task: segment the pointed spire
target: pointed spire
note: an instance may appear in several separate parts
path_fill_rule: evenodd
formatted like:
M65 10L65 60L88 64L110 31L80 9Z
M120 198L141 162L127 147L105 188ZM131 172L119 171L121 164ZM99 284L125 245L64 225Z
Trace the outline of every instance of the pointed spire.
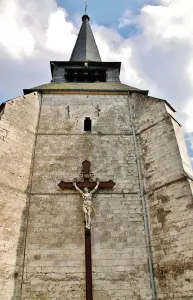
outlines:
M72 53L70 61L92 61L101 62L101 58L95 41L93 33L90 26L89 21L90 19L88 15L83 15L82 20L82 24L77 40Z

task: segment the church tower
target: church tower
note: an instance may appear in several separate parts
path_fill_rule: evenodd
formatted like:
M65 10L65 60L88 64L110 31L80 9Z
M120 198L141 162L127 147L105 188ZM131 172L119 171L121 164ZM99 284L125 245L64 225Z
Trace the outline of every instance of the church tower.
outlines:
M181 128L175 117L175 111L167 101L148 96L148 91L135 88L120 82L121 62L102 62L91 28L88 15L83 15L81 28L71 56L70 61L50 61L52 82L30 89L24 89L24 96L3 103L0 107L0 162L1 226L1 255L0 300L179 300L193 300L193 181L192 170Z

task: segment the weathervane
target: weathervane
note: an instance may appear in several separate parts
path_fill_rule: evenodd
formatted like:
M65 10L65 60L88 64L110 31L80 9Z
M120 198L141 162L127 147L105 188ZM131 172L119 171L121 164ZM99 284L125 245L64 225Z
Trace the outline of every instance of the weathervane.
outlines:
M87 15L88 2L89 1L85 0L85 15Z

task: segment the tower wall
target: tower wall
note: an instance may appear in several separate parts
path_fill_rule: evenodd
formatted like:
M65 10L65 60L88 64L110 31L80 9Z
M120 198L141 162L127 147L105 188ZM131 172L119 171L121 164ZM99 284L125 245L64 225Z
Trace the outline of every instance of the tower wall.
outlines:
M37 94L32 93L24 98L20 97L7 102L3 113L0 119L0 163L1 167L0 176L0 197L1 201L0 205L1 233L0 256L0 299L5 300L17 299L16 296L20 293L21 284L22 270L24 255L24 247L25 237L23 234L27 228L23 218L27 203L26 191L28 187L32 155L34 144L37 121L39 109L39 103ZM21 283L16 286L16 281Z
M3 238L1 288L2 299L16 300L85 299L85 266L84 221L80 196L73 190L60 191L58 184L61 180L71 181L81 173L81 163L86 159L91 162L91 171L103 181L111 179L117 183L112 191L98 191L93 200L96 212L92 219L93 300L116 300L139 299L148 300L152 299L144 217L143 196L146 201L149 221L153 265L158 299L191 300L193 287L192 278L192 227L192 192L191 169L179 125L175 120L175 114L164 101L136 94L130 95L42 94L40 108L37 94L32 94L6 103L5 112L0 121L1 128L8 130L1 139L3 152L1 159L3 170L0 176L1 187L3 224L2 231ZM84 120L88 116L92 121L92 132L84 132Z
M144 189L149 209L149 216L152 248L155 274L156 278L157 292L159 299L192 299L193 291L193 262L192 258L193 248L193 240L192 236L193 226L192 210L193 206L192 187L192 170L184 140L180 126L175 119L175 114L167 104L157 99L149 97L149 98L137 95L132 95L132 104L138 143L141 150L141 159L144 182Z
M30 213L29 214L24 281L22 293L22 299L28 300L37 299L85 299L85 280L84 219L80 196L73 190L61 191L57 185L62 180L71 181L81 173L81 163L86 159L91 162L91 170L96 176L105 181L111 179L117 183L113 191L99 191L93 201L96 212L92 219L92 240L93 284L94 300L131 299L151 299L150 278L148 268L144 226L141 200L139 196L138 171L136 165L136 158L128 108L128 96L112 95L75 95L43 95L40 121L38 130L33 173ZM92 132L84 132L84 117L90 117L92 121Z

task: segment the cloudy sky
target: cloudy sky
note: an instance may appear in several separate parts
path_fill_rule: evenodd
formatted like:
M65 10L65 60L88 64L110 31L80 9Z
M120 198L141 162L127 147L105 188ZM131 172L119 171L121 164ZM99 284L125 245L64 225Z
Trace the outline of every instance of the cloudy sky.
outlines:
M178 112L177 118L183 125L189 152L193 160L193 16L193 0L88 0L88 12L91 18L91 23L100 52L103 61L122 61L122 67L121 78L123 82L136 87L150 90L150 95L167 100ZM0 102L22 94L23 88L30 88L50 81L49 60L69 60L81 23L81 16L84 12L84 0L0 0Z

